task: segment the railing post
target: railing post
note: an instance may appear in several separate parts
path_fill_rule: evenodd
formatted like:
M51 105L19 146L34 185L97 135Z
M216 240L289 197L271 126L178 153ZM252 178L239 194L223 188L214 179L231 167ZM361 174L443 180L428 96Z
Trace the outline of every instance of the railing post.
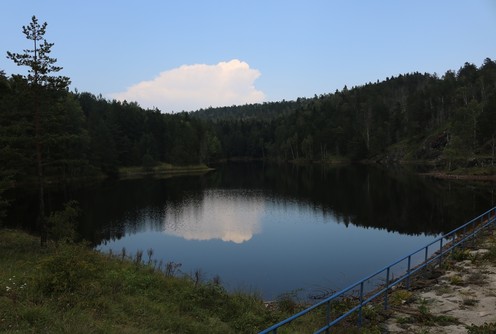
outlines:
M386 285L384 301L384 309L387 310L388 308L388 295L389 285L390 271L390 267L388 267L386 273Z
M483 215L480 217L479 224L477 225L481 226L483 224L484 220L484 215ZM483 231L481 230L482 235L483 235L485 231Z
M331 303L329 300L326 305L326 325L328 325L331 321ZM326 329L326 333L329 333L329 329Z
M407 267L407 272L406 285L406 289L409 290L410 288L410 279L411 263L411 255L408 256Z
M360 301L359 315L358 324L360 328L362 325L362 314L363 302L364 286L364 282L362 281L360 285L360 292L359 303Z
M475 241L476 229L475 222L472 222L472 236L471 234L472 247L475 247Z
M443 253L443 237L441 237L440 242L440 247L439 252L440 250L439 261L439 265L440 267L442 263Z

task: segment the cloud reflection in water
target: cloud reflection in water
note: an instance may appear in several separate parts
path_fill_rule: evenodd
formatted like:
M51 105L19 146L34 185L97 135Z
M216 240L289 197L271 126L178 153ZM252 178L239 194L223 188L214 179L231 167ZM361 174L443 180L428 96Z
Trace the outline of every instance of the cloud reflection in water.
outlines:
M223 190L212 190L204 193L202 198L198 198L190 199L185 203L178 207L168 207L165 211L163 230L165 234L181 237L187 240L204 240L219 239L227 242L242 243L251 239L253 235L261 232L261 216L263 215L265 208L263 196L259 193L253 191Z

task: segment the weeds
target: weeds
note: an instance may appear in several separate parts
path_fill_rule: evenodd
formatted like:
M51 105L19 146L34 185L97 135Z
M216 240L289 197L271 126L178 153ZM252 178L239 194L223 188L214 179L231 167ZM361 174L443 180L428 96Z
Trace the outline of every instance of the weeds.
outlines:
M152 248L151 248L147 250L148 262L149 266L150 265L152 260L151 261L154 252Z
M494 323L484 323L484 324L480 326L472 325L467 327L468 334L492 334L496 333L496 323L492 322Z
M179 270L182 265L181 263L169 262L167 262L165 268L164 274L168 277L174 277ZM160 269L160 266L159 267Z
M488 248L488 252L487 252L482 256L483 260L493 263L496 263L496 242L495 242Z
M135 258L135 262L137 265L142 264L143 251L139 249L136 252Z
M486 276L481 270L471 272L467 277L466 282L468 284L478 285L482 285L485 284L486 280Z
M460 286L464 284L463 278L460 275L456 274L449 277L449 281L451 285L455 285Z
M456 248L452 251L451 256L451 257L454 261L459 262L469 259L471 259L471 256L470 251L464 248L463 249L459 248Z
M192 276L195 288L196 287L197 287L203 282L205 274L204 273L201 269L196 269L191 276Z
M401 290L397 290L392 293L391 296L391 305L393 306L397 306L412 302L415 299L412 291L402 289Z
M452 287L448 285L443 284L442 286L437 287L435 291L436 295L440 296L441 295L452 293L453 291Z
M467 298L465 299L463 299L463 305L466 306L475 306L479 301L477 299Z
M298 308L300 304L297 300L298 292L299 294L300 290L294 290L289 292L279 295L276 300L277 308L280 311L292 314L295 313Z
M410 316L401 317L397 319L397 323L401 325L414 324L424 326L432 326L437 325L442 326L446 326L459 323L457 319L451 316L443 315L433 315L429 306L429 301L423 298L419 300L419 304L415 312L411 312Z
M428 303L427 299L423 298L420 301L420 306L419 304L418 309L420 316L420 320L426 320L430 318L430 308L428 307Z

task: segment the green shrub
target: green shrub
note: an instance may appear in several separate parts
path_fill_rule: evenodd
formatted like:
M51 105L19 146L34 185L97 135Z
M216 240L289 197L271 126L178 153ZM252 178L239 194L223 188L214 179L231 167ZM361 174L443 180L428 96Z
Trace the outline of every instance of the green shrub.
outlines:
M285 293L284 293L278 296L276 301L278 310L289 313L295 313L299 305L298 301L295 299L297 299L298 291L300 290L295 290Z
M75 292L91 285L92 281L101 276L100 270L103 265L100 256L96 253L88 249L86 245L77 244L79 245L62 245L55 250L54 254L46 257L40 264L40 273L37 279L37 283L43 293L48 294Z
M48 237L57 243L60 242L73 242L76 238L76 230L77 220L79 216L80 212L79 205L77 201L70 201L65 204L64 209L60 211L56 211L51 213L48 219Z

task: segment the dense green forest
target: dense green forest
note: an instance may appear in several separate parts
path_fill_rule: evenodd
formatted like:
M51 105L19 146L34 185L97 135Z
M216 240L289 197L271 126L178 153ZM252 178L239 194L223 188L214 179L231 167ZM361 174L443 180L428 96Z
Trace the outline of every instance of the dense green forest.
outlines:
M220 142L222 157L272 158L290 160L324 161L337 158L354 160L371 159L383 161L435 161L447 168L453 168L453 162L462 167L472 163L493 163L495 153L496 117L496 63L487 57L480 67L467 63L457 71L448 71L441 78L434 74L410 73L349 89L345 87L340 91L307 99L299 99L295 101L209 109L197 111L193 115L209 123Z
M372 159L384 161L436 160L448 167L449 163L470 164L476 159L479 163L493 163L495 153L496 119L496 63L488 58L480 67L467 63L456 72L448 71L440 79L437 75L414 73L388 78L383 81L310 98L300 98L295 101L287 101L207 109L190 113L164 114L157 110L146 110L134 102L111 101L93 94L46 89L45 94L50 95L40 107L42 111L41 124L45 175L68 179L102 172L111 175L116 175L119 167L151 165L162 162L178 165L207 163L223 159L236 158L323 161L339 158L353 160ZM19 75L8 76L0 72L0 142L2 174L12 180L21 181L36 175L35 142L35 118L33 105L34 93L26 78Z
M178 165L206 163L222 159L239 158L322 161L339 158L354 160L369 159L397 161L402 160L436 160L445 163L446 169L450 162L470 164L476 157L480 163L493 163L495 153L496 119L496 63L489 58L479 67L467 63L456 72L450 70L440 78L436 75L415 73L388 78L383 81L319 96L288 101L207 109L189 113L163 114L158 110L145 110L136 103L111 101L92 94L47 89L45 93L51 95L42 106L41 122L45 175L66 178L77 177L101 172L114 176L121 166L140 166L164 162ZM0 72L0 106L1 114L0 141L2 174L20 182L36 174L33 98L33 87L20 75L7 76Z
M41 122L45 175L69 178L90 175L100 172L112 175L117 173L118 167L127 166L136 166L166 162L179 165L200 163L205 161L220 148L214 134L210 132L206 123L186 113L173 115L161 113L157 110L144 110L135 103L109 101L88 93L74 93L57 91L49 104L43 106ZM0 73L1 86L0 90L1 123L0 130L1 154L0 158L3 172L20 181L35 175L34 142L34 116L31 103L31 88L21 76L7 77Z

